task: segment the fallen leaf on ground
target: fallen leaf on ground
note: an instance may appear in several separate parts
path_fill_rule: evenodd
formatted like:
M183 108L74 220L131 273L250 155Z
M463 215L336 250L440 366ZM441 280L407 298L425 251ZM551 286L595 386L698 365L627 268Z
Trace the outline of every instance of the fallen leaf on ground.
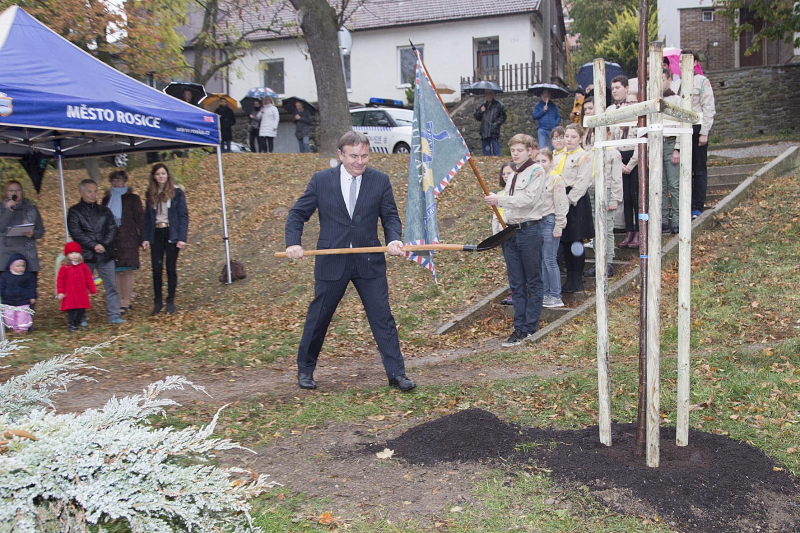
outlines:
M380 459L387 459L393 456L394 452L393 450L386 448L381 452L376 452L376 457Z

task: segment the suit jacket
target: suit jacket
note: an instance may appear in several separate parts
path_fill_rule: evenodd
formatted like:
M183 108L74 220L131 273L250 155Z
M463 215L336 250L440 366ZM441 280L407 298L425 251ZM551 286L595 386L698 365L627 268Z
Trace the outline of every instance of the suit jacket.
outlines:
M402 239L402 227L393 195L391 184L387 175L368 167L363 174L360 188L352 220L350 218L340 184L340 165L314 174L306 190L288 214L285 232L286 246L300 245L304 226L316 210L319 210L320 231L316 249L347 248L352 243L352 247L382 246L377 234L378 218L382 224L386 243ZM344 275L347 259L345 255L316 256L315 278L321 280L338 280ZM386 262L384 253L356 254L354 258L360 277L375 278L386 275Z

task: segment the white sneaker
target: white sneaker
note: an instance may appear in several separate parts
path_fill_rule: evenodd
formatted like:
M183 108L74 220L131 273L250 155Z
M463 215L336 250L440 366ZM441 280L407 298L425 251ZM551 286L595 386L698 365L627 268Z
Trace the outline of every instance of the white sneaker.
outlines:
M590 241L583 246L586 248L592 248L593 250L593 238L589 240Z
M561 298L546 297L543 304L543 307L548 308L555 308L564 307L564 304Z

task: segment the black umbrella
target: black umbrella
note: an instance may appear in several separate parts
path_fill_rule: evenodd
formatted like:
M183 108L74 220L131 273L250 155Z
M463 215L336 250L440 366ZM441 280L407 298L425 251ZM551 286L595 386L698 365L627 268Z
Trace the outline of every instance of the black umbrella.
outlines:
M549 91L550 95L552 99L564 98L570 95L566 89L554 84L544 83L539 83L529 87L527 92L541 98L543 91Z
M469 94L484 95L486 91L491 91L497 94L503 93L503 89L496 83L492 81L479 81L471 84L464 89L464 93L465 92Z
M594 84L593 73L593 62L583 64L576 75L576 82L584 88ZM610 88L611 80L618 75L626 75L625 73L619 64L606 61L605 65L606 86Z
M164 93L184 101L183 95L184 91L189 90L192 94L192 101L188 103L194 105L198 105L201 100L207 96L206 90L202 84L187 82L170 82L163 90Z
M38 152L32 150L24 155L21 159L20 163L26 171L32 182L37 193L40 193L43 177L49 162L49 157L42 153Z
M283 109L291 115L296 114L296 108L295 103L299 101L305 107L303 108L309 109L313 116L316 112L316 107L304 99L298 97L292 96L282 100L282 104Z

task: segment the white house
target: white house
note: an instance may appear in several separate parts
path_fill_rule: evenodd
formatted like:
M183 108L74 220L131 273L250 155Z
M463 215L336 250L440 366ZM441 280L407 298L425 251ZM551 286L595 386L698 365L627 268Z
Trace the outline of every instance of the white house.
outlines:
M343 59L350 102L364 102L376 97L405 100L405 89L409 87L415 64L410 42L422 51L425 63L435 83L453 88L455 93L442 95L446 101L460 99L459 87L462 78L478 76L484 78L504 78L502 67L509 64L518 73L527 71L532 84L538 68L551 73L544 81L565 77L564 27L561 0L494 0L488 3L471 0L403 0L395 1L369 0L358 5L345 24L352 34L352 47ZM253 34L251 50L229 70L225 90L238 101L251 87L268 86L282 95L300 97L316 102L317 94L311 59L298 26L289 24L278 34ZM295 15L283 6L284 18Z

